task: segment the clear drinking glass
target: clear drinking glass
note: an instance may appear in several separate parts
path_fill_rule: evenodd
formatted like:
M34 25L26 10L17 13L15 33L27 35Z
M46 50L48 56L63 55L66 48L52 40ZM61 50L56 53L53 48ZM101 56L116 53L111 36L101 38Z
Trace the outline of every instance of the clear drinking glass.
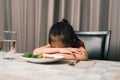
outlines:
M3 42L4 41L0 40L0 51L2 51L3 47Z
M3 59L3 40L0 40L0 59Z
M3 44L3 51L5 52L4 55L4 59L11 59L9 60L15 59L16 47L16 32L12 31L4 31L4 35Z

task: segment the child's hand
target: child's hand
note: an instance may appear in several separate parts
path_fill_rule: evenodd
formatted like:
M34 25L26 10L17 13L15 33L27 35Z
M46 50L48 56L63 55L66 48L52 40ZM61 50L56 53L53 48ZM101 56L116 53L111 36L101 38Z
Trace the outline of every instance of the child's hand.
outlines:
M73 53L80 53L82 51L78 48L67 48L65 49Z
M78 48L67 48L65 49L69 51L73 53L71 54L75 54L74 55L76 54L81 55L84 53L87 53L85 49L82 47Z
M71 55L75 58L76 58L75 54L71 51L64 48L61 48L59 51L59 53Z

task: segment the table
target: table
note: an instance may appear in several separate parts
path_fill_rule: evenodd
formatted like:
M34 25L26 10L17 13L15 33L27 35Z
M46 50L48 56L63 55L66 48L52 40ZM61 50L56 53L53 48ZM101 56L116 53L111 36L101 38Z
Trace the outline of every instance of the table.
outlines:
M0 75L2 74L6 75L5 74L13 75L26 78L26 80L115 80L116 75L119 73L120 73L120 62L99 60L99 61L95 62L97 63L92 66L93 67L87 68L78 68L73 66L69 66L67 62L63 61L57 63L49 64L40 64L30 63L25 61L13 60L6 60L0 59Z

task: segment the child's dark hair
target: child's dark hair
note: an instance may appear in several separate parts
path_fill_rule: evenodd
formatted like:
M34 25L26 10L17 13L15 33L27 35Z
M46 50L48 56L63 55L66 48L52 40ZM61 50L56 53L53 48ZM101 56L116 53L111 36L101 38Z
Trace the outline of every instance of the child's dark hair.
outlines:
M66 46L70 46L70 47L74 46L75 42L79 40L74 32L73 28L72 27L67 20L63 19L62 21L58 22L51 27L49 34L49 38L48 38L50 45L51 43L51 36L58 37L56 36L61 36L62 35L63 36L61 40L62 40L62 41Z

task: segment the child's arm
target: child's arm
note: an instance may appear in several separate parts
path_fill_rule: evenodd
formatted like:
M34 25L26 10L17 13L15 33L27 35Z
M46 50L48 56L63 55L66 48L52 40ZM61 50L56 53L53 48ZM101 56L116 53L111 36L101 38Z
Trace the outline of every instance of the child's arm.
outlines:
M35 49L34 48L33 54L37 54L50 53L57 53L57 50L55 49L53 50L49 44ZM50 48L50 49L49 50L49 48Z
M64 49L71 50L74 55L70 54L61 53L63 54L60 54L64 56L64 59L73 60L88 60L88 55L86 49L82 47L78 48L66 48ZM79 49L79 50L78 51L78 49Z
M76 59L84 60L88 60L88 54L85 48L81 47L78 49L82 52L74 54L76 55ZM80 56L80 54L81 54L81 55Z
M43 53L41 54L48 53L52 53L50 54L55 53L63 53L72 54L72 51L68 50L64 48L52 48L48 43L48 45L40 47L41 48L36 48L33 52L33 54L38 54ZM75 50L74 49L74 51L75 51Z
M36 48L33 52L33 54L38 54L43 53L41 54L48 53L52 53L50 54L54 53L52 54L57 53L62 55L66 58L64 59L70 59L83 60L87 60L88 58L87 52L86 52L85 48L82 47L78 48L70 48L72 47L64 48L52 48L48 43L48 45L38 48Z

